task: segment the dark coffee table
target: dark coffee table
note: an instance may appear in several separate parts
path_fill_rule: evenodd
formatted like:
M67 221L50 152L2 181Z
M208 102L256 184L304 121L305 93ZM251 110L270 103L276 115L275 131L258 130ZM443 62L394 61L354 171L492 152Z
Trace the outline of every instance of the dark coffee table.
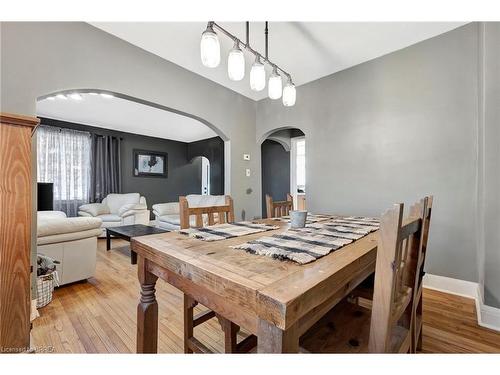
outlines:
M112 236L130 241L131 238L136 237L154 234L166 233L170 231L157 228L150 226L139 224L134 225L130 225L117 227L106 228L106 247L108 251L111 249L111 236ZM131 250L131 264L137 264L137 254Z

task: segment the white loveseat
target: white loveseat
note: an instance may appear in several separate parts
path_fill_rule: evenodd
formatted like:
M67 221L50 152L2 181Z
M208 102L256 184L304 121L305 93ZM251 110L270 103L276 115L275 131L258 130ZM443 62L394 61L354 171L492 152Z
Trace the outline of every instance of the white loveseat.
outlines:
M180 209L179 202L172 202L170 203L166 203L156 204L152 206L156 221L156 226L159 228L169 230L180 230ZM191 195L187 195L186 198L190 207L222 206L226 205L226 197L223 195L199 195L193 194ZM196 219L193 215L190 219L190 226L196 226Z
M94 276L96 264L97 238L101 232L102 219L86 217L67 218L64 212L56 211L39 211L37 217L37 253L47 255L60 263L55 265L59 278L60 285L86 279L90 277Z
M80 206L78 216L100 218L102 221L102 236L105 236L105 228L127 225L140 224L149 225L150 212L147 208L146 199L138 193L129 193L125 194L110 194L100 203L93 203Z

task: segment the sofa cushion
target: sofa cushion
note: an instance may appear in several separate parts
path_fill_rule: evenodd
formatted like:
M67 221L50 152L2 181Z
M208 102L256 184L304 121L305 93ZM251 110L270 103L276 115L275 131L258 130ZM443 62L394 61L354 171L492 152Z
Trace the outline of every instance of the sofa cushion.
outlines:
M100 203L91 203L89 204L85 204L79 207L79 212L83 212L89 214L90 214L90 216L96 217L103 214L108 214L110 213L109 208L107 205Z
M37 214L37 220L41 220L59 218L65 218L67 217L65 213L61 211L38 211Z
M110 194L104 199L102 203L107 205L110 213L114 214L118 213L121 207L127 204L136 204L140 203L140 193L128 193L126 194Z
M226 205L225 196L223 195L200 195L193 194L185 196L188 202L189 207L198 207L217 206L221 206Z
M174 215L166 215L158 216L158 220L172 225L179 226L180 226L180 216L178 215L172 214ZM196 227L196 217L191 215L190 220L190 226L194 227L195 225Z
M79 232L100 228L102 222L100 218L80 217L76 217L72 218L55 218L38 220L37 227L37 236L38 238L47 236Z
M156 216L169 215L179 215L180 210L179 203L177 202L170 202L168 203L164 203L156 204L152 206L153 212Z
M99 228L95 229L90 229L82 231L67 233L55 234L37 238L37 245L43 245L59 243L71 241L79 240L87 238L98 237L103 231Z
M115 214L106 214L102 215L99 215L98 218L99 218L104 222L121 222L122 220L122 219L119 215Z

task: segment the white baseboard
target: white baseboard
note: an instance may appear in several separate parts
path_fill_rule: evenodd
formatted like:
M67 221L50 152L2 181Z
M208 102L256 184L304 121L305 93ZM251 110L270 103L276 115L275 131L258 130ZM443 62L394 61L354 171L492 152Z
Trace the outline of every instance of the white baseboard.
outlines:
M479 284L474 282L467 281L430 274L426 274L424 277L423 284L425 288L431 289L439 291L464 297L470 298L475 300L478 323L481 326L498 331L500 331L500 309L485 305L483 299Z

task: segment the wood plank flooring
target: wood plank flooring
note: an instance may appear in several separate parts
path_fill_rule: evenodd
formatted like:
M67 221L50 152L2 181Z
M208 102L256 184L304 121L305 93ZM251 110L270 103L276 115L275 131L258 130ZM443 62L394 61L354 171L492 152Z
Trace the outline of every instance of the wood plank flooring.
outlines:
M105 240L99 240L96 276L86 282L76 283L58 288L54 293L54 300L47 306L39 310L41 316L34 321L32 333L34 345L45 350L49 347L56 353L135 353L136 311L139 292L137 277L137 266L130 264L128 243L121 240L112 240L113 250L105 251ZM423 353L457 353L500 352L500 333L477 326L474 300L429 290L424 290L424 306ZM157 297L159 305L159 342L158 349L160 353L183 353L181 292L160 280L157 284ZM215 352L223 352L223 335L216 318L195 328L195 336ZM240 332L239 339L244 338L247 334ZM196 312L203 311L197 306Z

